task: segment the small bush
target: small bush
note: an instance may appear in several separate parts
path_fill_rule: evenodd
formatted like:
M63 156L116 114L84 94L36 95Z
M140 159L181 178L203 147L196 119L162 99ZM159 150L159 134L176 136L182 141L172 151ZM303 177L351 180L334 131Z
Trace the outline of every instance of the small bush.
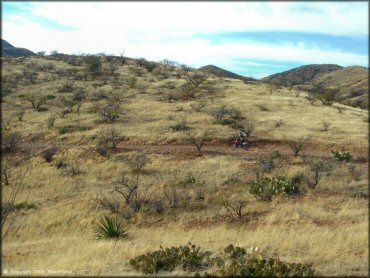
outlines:
M119 104L113 103L111 103L107 105L100 111L100 113L104 118L110 122L112 122L116 121L119 117L121 113L121 110Z
M194 102L196 103L191 103L190 106L194 111L199 112L205 107L206 107L206 103L204 102Z
M63 84L62 85L59 89L59 93L60 92L70 93L73 92L74 88L74 87L73 83L69 82Z
M130 265L135 269L140 271L145 274L155 274L166 271L166 272L170 272L174 271L176 267L180 267L186 271L198 271L204 269L210 265L210 258L211 252L207 251L206 252L200 251L200 247L198 247L189 243L188 245L176 247L166 248L160 246L160 250L159 250L136 257L130 260Z
M285 121L284 121L281 119L278 120L274 122L274 127L277 128L285 125Z
M335 106L335 108L339 111L337 112L342 113L344 111L345 111L346 108L343 106Z
M51 147L47 149L43 152L42 157L43 155L43 157L46 162L51 162L54 155L55 155L58 150L56 147Z
M207 270L207 268L214 267L212 273L205 272L203 276L210 277L303 277L310 277L314 275L314 270L311 265L283 262L277 258L269 257L258 251L258 248L252 248L249 250L231 245L225 248L222 256L210 256L213 254L208 251L200 251L200 247L190 244L189 245L169 248L163 248L161 245L159 250L136 257L130 260L130 265L136 270L138 270L145 274L157 274L161 272L172 272L178 267L190 272L196 272L195 276L200 276L199 271Z
M310 104L313 105L314 105L315 101L316 103L317 98L311 93L309 93L308 96L305 97Z
M103 216L95 226L94 229L93 229L97 239L113 239L118 240L126 238L129 236L128 227L122 222L116 218L114 218L107 216Z
M296 158L298 156L301 151L305 148L307 144L306 140L302 139L297 140L299 141L288 140L287 143L289 147L293 152L293 154Z
M17 117L19 121L23 121L23 117L25 113L25 111L20 111L16 113L16 117Z
M231 245L225 248L223 258L219 258L216 260L219 268L210 274L211 277L312 277L314 274L314 269L309 265L294 263L289 263L281 261L280 259L266 256L260 252L256 251L247 251L245 248L235 247Z
M369 194L358 190L354 190L350 195L350 197L355 198L363 199L367 199L369 198Z
M322 121L321 123L322 125L322 127L321 131L323 132L327 132L329 128L331 125L331 123L327 121Z
M17 133L11 133L9 134L4 134L2 140L2 149L4 152L4 153L8 152L9 153L16 151L18 149L21 139L20 135Z
M300 192L298 185L291 180L286 180L285 177L276 177L270 178L266 177L260 180L256 180L248 184L248 188L251 195L255 197L259 201L271 201L273 196L284 192L290 195L298 194Z
M266 105L262 104L256 106L260 109L260 111L264 112L269 111L269 109Z
M322 103L323 105L330 106L334 103L335 98L335 94L332 92L328 92L321 94L317 96L317 100L318 98Z
M135 87L137 82L137 78L135 77L131 77L126 80L127 85L131 88L134 88Z
M263 155L259 158L259 165L262 171L268 173L272 171L274 169L281 166L283 162L285 162L287 159L288 158L277 150L273 150L271 153Z
M144 153L137 153L139 154L135 154L124 157L124 162L126 163L133 173L137 173L142 172L144 167L149 163L150 163L150 158Z
M82 173L82 172L78 163L74 163L70 164L65 170L65 173L70 176L76 176Z
M74 132L75 131L84 131L89 130L89 127L84 127L73 125L69 125L61 127L60 127L58 131L59 134L61 135Z
M178 181L176 185L183 188L195 186L196 187L200 186L204 186L205 185L205 181L204 180L202 181L197 180L195 177L191 176L188 176Z
M42 107L46 102L47 101L47 97L39 95L35 93L32 93L32 94L25 96L25 98L24 99L31 103L33 109L40 112L45 110L46 109Z
M355 165L356 164L350 163L348 166L348 171L351 176L355 181L359 181L361 176L362 176L363 173L360 168Z
M336 158L340 161L342 162L343 161L349 162L353 159L352 155L348 152L344 151L339 151L331 150L331 152L335 158Z
M311 189L315 189L316 185L317 186L321 179L323 174L325 173L329 173L332 169L332 165L322 160L317 160L313 159L308 161L309 169L310 172L308 176L303 174L302 178L303 182Z
M38 207L34 204L25 202L21 202L21 203L14 204L8 203L4 204L2 208L2 213L14 212L22 210L36 209Z
M178 121L175 125L170 126L170 128L174 131L186 131L190 129L190 128L185 120L180 120L182 121Z
M67 164L63 159L59 159L55 164L55 167L58 169L64 168L68 165Z
M46 122L48 129L51 129L54 125L56 119L55 116L50 116L46 118Z

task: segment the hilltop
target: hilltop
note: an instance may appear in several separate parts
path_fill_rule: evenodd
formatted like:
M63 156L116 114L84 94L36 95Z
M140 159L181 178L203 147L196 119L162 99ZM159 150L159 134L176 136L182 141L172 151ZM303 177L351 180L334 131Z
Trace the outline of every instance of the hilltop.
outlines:
M344 68L338 65L332 64L312 64L310 65L306 65L296 68L279 73L274 74L261 79L261 81L266 82L278 82L286 86L290 84L295 85L303 84L312 80L319 75L330 72L338 70Z
M215 75L215 76L223 78L228 78L244 80L249 81L255 81L256 79L249 77L247 77L240 75L234 73L213 65L205 65L207 66L203 66L198 69L199 70L206 73Z
M14 46L9 43L5 40L1 39L2 56L4 57L8 56L13 57L32 56L35 56L36 54L29 50L25 48L14 47Z
M369 72L367 68L359 66L342 67L337 65L331 65L308 65L297 68L265 77L260 81L270 83L277 82L286 86L289 85L293 85L298 90L304 90L319 95L328 92L334 92L336 100L342 103L356 107L360 107L364 109L368 109L369 103L368 92L369 84L368 80L369 76Z
M335 91L336 100L355 107L360 107L364 109L368 109L369 105L369 71L367 68L358 66L350 66L334 71L322 74L316 77L312 80L304 84L301 88L307 90L311 90L318 87L324 88L324 90L331 90Z

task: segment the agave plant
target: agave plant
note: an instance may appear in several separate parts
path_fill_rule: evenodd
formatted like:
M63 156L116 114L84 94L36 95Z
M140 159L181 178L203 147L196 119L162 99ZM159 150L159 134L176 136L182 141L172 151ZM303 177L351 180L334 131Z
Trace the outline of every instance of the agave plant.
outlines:
M94 231L98 239L114 239L119 240L125 238L127 238L129 234L128 232L128 228L124 223L117 219L112 217L107 216L103 216L94 228Z

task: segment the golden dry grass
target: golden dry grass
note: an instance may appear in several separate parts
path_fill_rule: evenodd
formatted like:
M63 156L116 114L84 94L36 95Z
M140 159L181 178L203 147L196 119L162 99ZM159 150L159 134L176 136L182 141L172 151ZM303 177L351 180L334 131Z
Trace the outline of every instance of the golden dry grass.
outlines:
M47 270L62 270L76 274L103 275L140 275L128 265L129 259L146 252L158 249L159 245L176 246L191 242L217 254L230 243L244 247L257 246L268 253L290 262L312 263L318 275L368 275L368 202L364 199L349 197L353 188L367 189L367 163L355 164L363 170L360 181L355 182L349 177L346 163L337 164L334 173L323 179L315 190L298 197L279 196L270 203L261 203L248 194L245 185L226 181L236 177L245 182L254 178L251 170L256 161L251 161L232 154L206 154L202 156L147 153L151 160L141 179L142 185L155 197L162 189L188 176L206 181L206 199L202 203L192 202L186 211L160 215L138 212L129 220L131 237L127 240L113 242L95 239L92 228L98 217L109 212L97 206L93 200L99 193L116 199L113 182L124 171L129 173L129 169L122 159L129 152L114 154L108 159L100 156L92 150L96 143L95 134L107 125L98 114L88 111L95 103L88 99L82 106L78 124L91 129L60 135L57 129L70 124L77 124L77 113L69 113L63 118L57 116L54 128L47 130L45 120L48 115L56 115L61 109L55 100L46 105L50 109L45 112L37 112L31 109L30 104L15 96L37 91L43 94L68 95L57 91L58 86L66 80L56 80L28 86L20 86L14 95L7 96L2 104L3 133L19 132L27 145L33 142L44 144L29 161L30 167L25 184L26 190L22 191L17 200L36 204L37 208L21 212L9 235L2 243L2 253L3 269L10 271L32 270L32 274L51 274ZM336 109L317 104L311 107L304 98L304 92L297 98L284 89L271 95L263 84L245 84L238 80L214 80L224 93L222 97L216 97L212 102L209 96L199 96L208 104L203 112L194 112L189 105L192 101L162 102L156 93L166 81L149 82L156 76L145 74L138 81L149 86L145 94L141 94L135 89L129 89L123 85L115 90L110 84L100 88L123 96L121 106L125 112L114 126L127 137L130 144L165 144L176 141L184 143L184 133L171 131L170 126L183 119L198 130L209 130L212 137L221 140L235 135L236 131L227 126L216 124L209 112L223 104L240 109L244 116L251 117L256 121L256 129L253 136L258 139L278 140L308 138L318 146L342 146L367 150L367 123L362 120L366 111L348 106L341 115ZM245 212L246 221L241 224L236 221L216 221L213 217L222 210L220 200L243 195L247 201ZM63 158L70 164L79 164L82 174L70 177L61 169L55 169L55 161ZM68 146L59 150L52 163L46 163L39 154L46 144ZM306 168L301 159L292 159L282 172L290 177ZM85 87L89 95L93 92L92 82L75 81L76 86ZM4 63L7 75L19 70L21 66ZM322 119L333 123L327 132L320 131ZM19 122L13 114L23 108L26 113L23 121ZM121 67L118 71L123 77L131 75L129 67ZM52 61L58 68L71 67L60 61ZM278 128L274 127L274 122L281 119L286 123ZM266 105L270 111L260 111L259 104ZM172 82L180 84L185 81L171 77ZM8 193L9 187L3 186L4 195ZM191 275L177 270L178 275ZM43 269L47 273L36 273ZM42 59L34 59L39 64Z

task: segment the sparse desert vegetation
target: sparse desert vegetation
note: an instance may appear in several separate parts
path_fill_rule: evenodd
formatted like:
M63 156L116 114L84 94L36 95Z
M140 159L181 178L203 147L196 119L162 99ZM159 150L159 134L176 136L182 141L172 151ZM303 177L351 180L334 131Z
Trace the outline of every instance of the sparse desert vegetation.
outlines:
M292 86L247 80L224 78L168 60L157 63L143 59L102 55L67 55L56 53L24 58L2 58L3 73L2 78L2 213L7 216L2 221L2 268L33 269L84 269L88 275L137 275L158 273L162 275L193 275L197 272L217 276L252 274L342 276L366 276L368 269L368 123L363 120L366 110L344 105L335 105L330 95L317 97L311 93L292 94ZM245 132L251 145L249 150L231 148L240 129Z

